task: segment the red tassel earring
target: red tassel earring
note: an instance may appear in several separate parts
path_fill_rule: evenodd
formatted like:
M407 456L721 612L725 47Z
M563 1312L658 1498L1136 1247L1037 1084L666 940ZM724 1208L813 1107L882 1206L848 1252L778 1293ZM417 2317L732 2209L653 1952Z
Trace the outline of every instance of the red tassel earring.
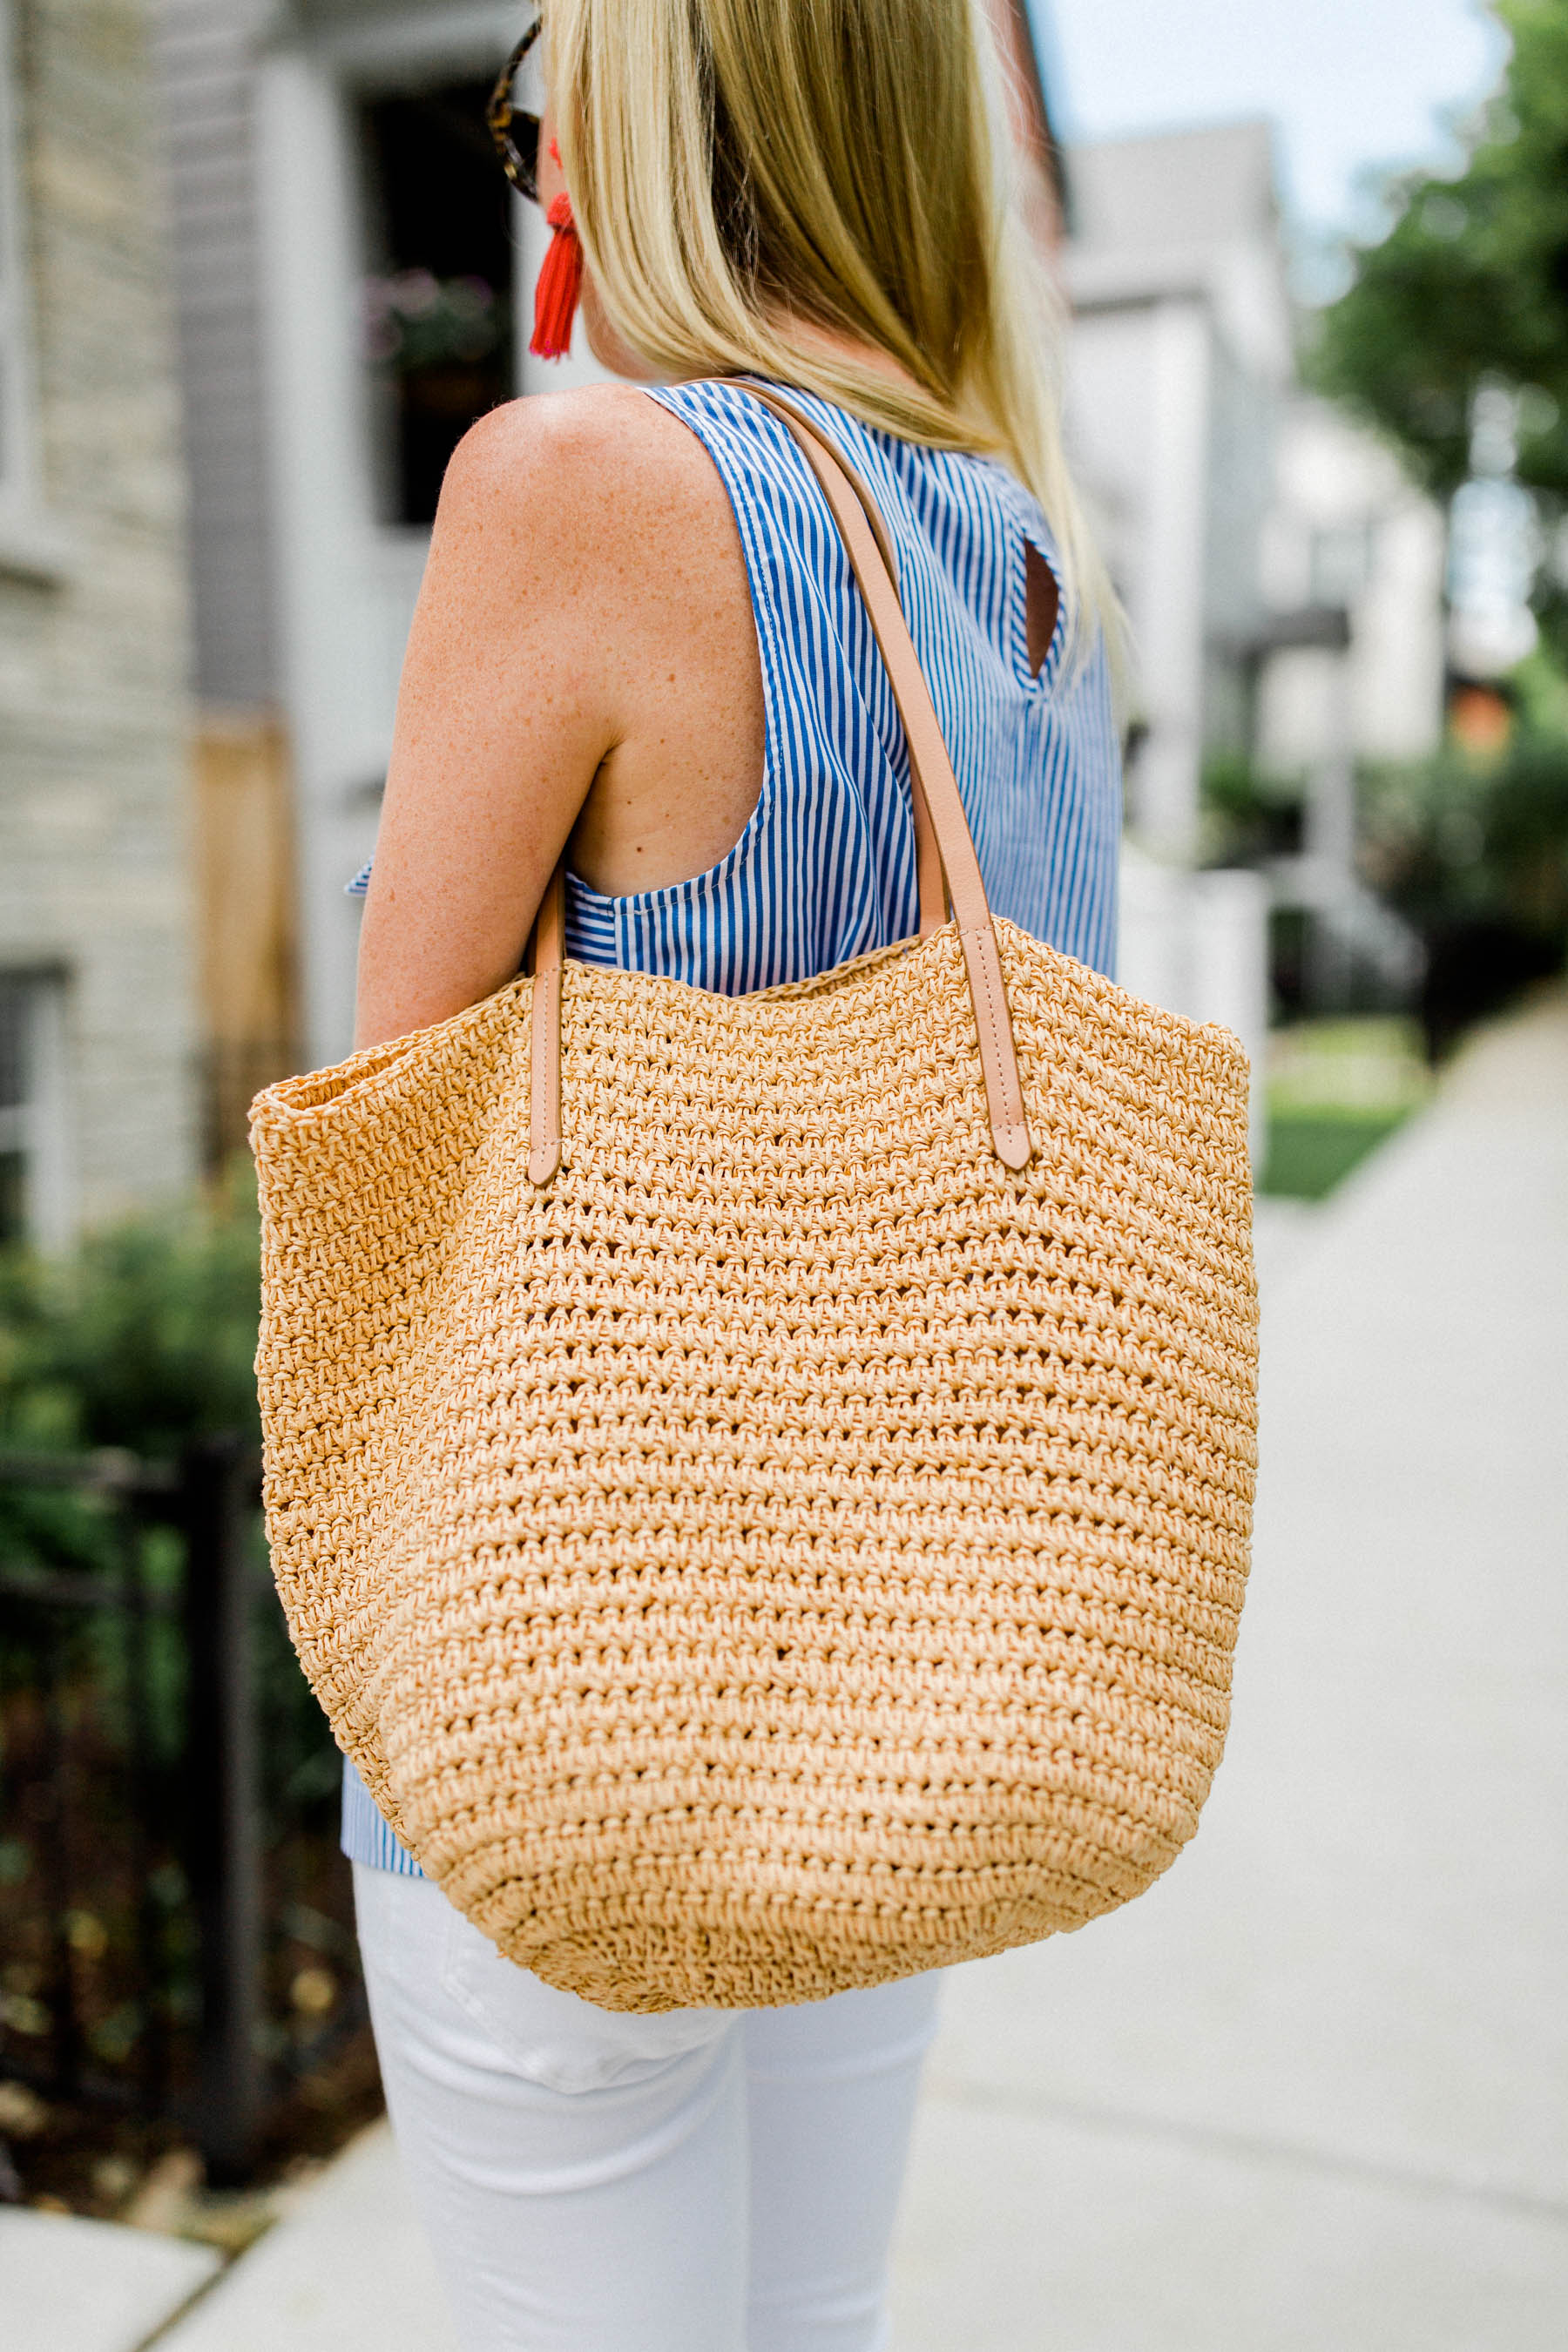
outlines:
M552 360L563 358L569 352L574 318L580 296L584 262L583 248L574 226L569 196L563 191L552 200L545 215L553 234L536 284L534 322L530 352L537 357Z
M536 283L534 325L529 351L537 357L554 361L568 354L581 289L584 263L583 247L575 229L570 198L563 189L552 200L545 216L553 235ZM552 140L550 154L559 163L559 150Z

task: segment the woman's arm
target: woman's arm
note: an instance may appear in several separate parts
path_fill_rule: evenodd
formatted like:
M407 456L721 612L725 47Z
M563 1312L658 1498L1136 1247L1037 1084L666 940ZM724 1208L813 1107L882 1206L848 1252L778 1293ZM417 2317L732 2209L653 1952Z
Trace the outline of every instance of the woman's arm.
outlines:
M516 402L479 422L460 443L447 474L405 663L387 784L361 939L355 1045L368 1046L447 1017L493 991L516 972L545 882L575 825L574 863L596 887L613 893L662 886L706 869L742 831L761 786L764 729L759 655L743 559L727 496L701 445L679 419L633 388L596 387Z
M614 681L597 658L607 585L601 573L611 520L603 489L613 410L637 394L612 394L517 404L479 422L457 449L446 477L403 670L387 783L360 943L355 1046L370 1045L441 1019L486 995L516 972L539 900L600 763L615 740Z

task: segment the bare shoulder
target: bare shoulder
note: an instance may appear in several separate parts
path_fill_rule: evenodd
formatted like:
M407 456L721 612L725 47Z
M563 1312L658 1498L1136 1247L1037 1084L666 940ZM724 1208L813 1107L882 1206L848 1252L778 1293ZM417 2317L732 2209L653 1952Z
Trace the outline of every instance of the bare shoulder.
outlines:
M756 802L765 760L765 706L760 646L739 531L725 488L701 443L671 410L637 388L615 385L533 397L494 411L468 432L448 466L402 682L395 778L408 777L388 806L418 805L430 834L460 817L470 839L480 804L507 872L528 873L536 894L568 835L578 872L610 894L662 886L704 871L735 842Z
M699 440L672 413L635 385L598 385L529 396L500 406L472 426L454 454L444 483L437 525L438 535L475 530L506 535L522 556L546 555L557 586L565 588L579 564L603 579L605 556L617 551L635 557L639 569L677 557L705 521L727 535L732 529L723 487Z

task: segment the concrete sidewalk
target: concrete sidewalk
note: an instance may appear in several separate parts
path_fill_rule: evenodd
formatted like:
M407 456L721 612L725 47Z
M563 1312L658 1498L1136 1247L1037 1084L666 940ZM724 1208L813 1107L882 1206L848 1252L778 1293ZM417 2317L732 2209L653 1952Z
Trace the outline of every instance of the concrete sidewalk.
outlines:
M388 2126L383 2122L359 2136L299 2202L181 2321L154 2339L158 2352L458 2352L430 2252L412 2210Z
M220 2257L212 2248L87 2218L19 2207L0 2208L0 2342L7 2352L137 2352L211 2281L220 2268Z
M1477 1042L1436 1101L1279 1255L1265 1236L1262 1485L1230 1748L1199 1838L1168 1879L1128 1911L1068 1938L956 1973L927 2099L901 2242L900 2352L1536 2352L1568 2343L1568 1004L1559 1000Z
M1264 1477L1230 1749L1197 1844L1150 1896L1079 1935L953 1973L921 2122L898 2256L899 2352L1556 2352L1568 2337L1568 1003L1559 999L1479 1040L1428 1111L1321 1213L1264 1229ZM171 2352L452 2352L430 2270L381 2126L159 2343Z

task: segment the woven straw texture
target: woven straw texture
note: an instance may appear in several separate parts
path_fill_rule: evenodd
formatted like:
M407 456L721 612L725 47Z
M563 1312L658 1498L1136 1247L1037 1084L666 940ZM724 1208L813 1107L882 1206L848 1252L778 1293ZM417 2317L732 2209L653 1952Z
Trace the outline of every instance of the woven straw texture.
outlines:
M526 1181L530 980L424 1033L267 1090L253 1109L265 1222L261 1381L272 1560L304 1668L375 1800L426 1870L510 1958L612 2010L797 2002L1073 1928L1147 1887L1189 1838L1222 1750L1254 1486L1256 1332L1244 1056L1229 1033L1163 1013L998 921L1035 1157L1012 1174L992 1150L972 1007L954 927L802 984L731 999L658 977L567 964L563 1007L563 1165L543 1190Z

